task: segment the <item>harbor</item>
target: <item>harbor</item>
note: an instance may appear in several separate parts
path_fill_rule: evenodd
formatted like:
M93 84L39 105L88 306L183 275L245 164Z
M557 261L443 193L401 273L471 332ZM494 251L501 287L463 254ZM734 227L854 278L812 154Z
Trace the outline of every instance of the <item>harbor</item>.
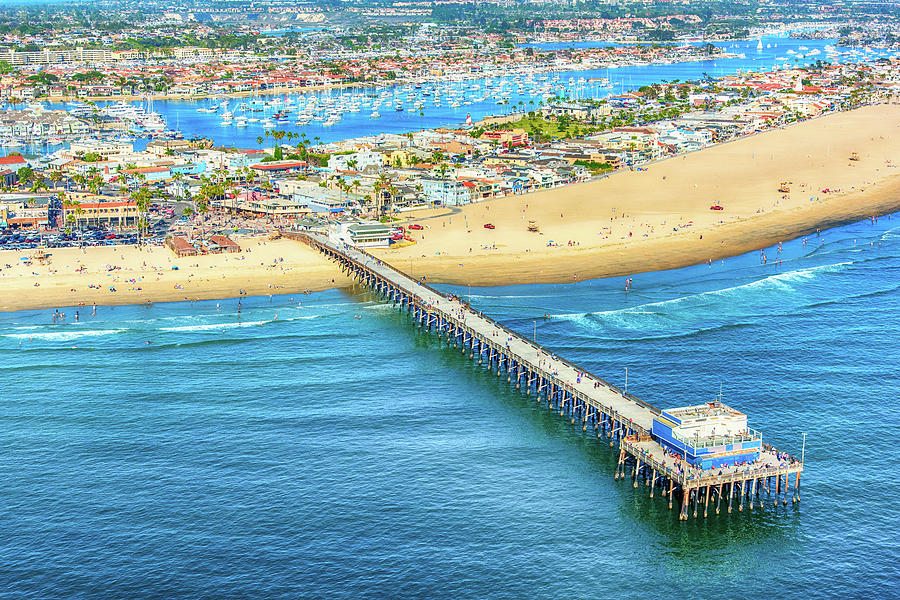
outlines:
M417 324L502 378L505 374L508 383L578 425L614 446L618 443L619 454L614 479L629 482L635 487L648 487L651 499L658 488L671 510L678 502L680 521L709 515L711 497L715 496L713 512L720 515L723 503L729 514L736 503L738 513L755 507L787 505L789 489L791 504L798 502L803 462L763 442L761 434L747 427L747 416L723 404L720 400L680 409L661 410L568 361L548 349L475 310L460 298L442 293L361 250L316 233L284 232L284 236L306 244L340 264L342 271L400 308ZM682 437L686 429L695 433L693 438Z
M401 79L368 84L308 82L283 90L268 89L264 78L246 84L244 91L232 92L226 89L209 89L199 93L144 94L101 97L85 96L66 100L52 95L16 101L15 97L1 98L13 109L36 108L65 111L69 117L83 120L79 126L104 139L135 139L140 146L152 139L210 139L217 145L254 148L260 135L269 143L268 131L279 130L300 132L320 144L381 133L402 134L425 129L461 126L469 115L475 123L486 117L535 110L557 98L603 102L664 80L683 81L803 68L826 56L831 62L868 62L896 56L889 50L866 52L856 48L836 49L834 39L793 39L786 37L767 37L761 49L756 39L717 44L719 54L707 57L693 56L694 46L679 60L658 56L650 60L638 60L626 54L613 60L549 64L536 71L513 65L500 69L489 66L472 66L463 72L450 71L443 63L433 70L440 76L424 72ZM47 154L65 145L72 134L57 128L43 136L21 126L0 132L0 145L34 154ZM535 44L536 49L551 50L558 46L553 44ZM99 116L103 131L92 120Z

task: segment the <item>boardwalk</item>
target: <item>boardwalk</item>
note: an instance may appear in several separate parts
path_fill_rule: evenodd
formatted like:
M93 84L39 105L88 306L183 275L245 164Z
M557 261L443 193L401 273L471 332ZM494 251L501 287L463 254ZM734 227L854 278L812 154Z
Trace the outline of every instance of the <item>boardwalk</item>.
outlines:
M366 253L318 234L285 232L286 237L302 241L337 261L347 273L407 311L420 326L433 330L473 359L502 375L527 394L534 393L540 403L544 398L550 407L570 416L573 424L579 419L585 432L590 425L598 437L606 436L612 446L619 441L620 455L615 477L625 479L626 462L631 466L634 488L641 478L652 492L660 485L662 495L668 496L671 509L676 490L682 495L681 518L687 519L689 501L694 500L694 517L702 494L708 506L711 494L717 494L717 506L727 491L729 513L734 493L740 494L739 510L743 510L743 498L749 496L753 508L753 494L774 485L776 500L784 477L784 503L790 474L795 474L793 501L799 501L799 475L802 464L767 446L756 464L701 472L669 455L650 436L653 418L660 410L560 357L473 309L460 299L443 294Z

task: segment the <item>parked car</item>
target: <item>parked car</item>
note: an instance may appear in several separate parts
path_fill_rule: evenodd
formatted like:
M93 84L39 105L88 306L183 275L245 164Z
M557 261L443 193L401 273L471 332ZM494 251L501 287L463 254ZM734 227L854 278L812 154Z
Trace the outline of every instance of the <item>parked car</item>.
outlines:
M411 230L421 230L425 228L422 225L418 224L412 224L407 227Z

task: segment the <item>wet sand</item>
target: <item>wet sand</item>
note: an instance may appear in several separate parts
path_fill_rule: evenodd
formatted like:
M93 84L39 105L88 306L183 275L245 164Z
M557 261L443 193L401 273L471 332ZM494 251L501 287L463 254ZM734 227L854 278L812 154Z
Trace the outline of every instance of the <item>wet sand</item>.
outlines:
M407 248L375 250L375 254L416 276L426 275L431 282L481 286L559 282L615 276L682 267L733 256L837 225L900 210L900 116L900 105L880 105L828 116L652 164L642 170L617 173L606 178L572 186L473 204L443 216L422 215L418 222L427 228L413 233L418 243ZM541 232L528 232L528 220L535 220ZM787 182L791 193L778 192L781 182ZM859 153L860 161L849 161L851 151ZM484 229L486 223L494 224L495 230ZM719 203L724 210L709 209Z
M418 244L401 249L376 249L374 253L415 277L426 275L429 282L482 286L566 282L682 267L741 254L822 229L900 210L900 120L900 105L881 105L829 116L652 164L640 171L618 173L604 179L556 189L492 200L456 209L447 208L406 214L426 228L413 233ZM0 310L98 304L128 304L298 292L350 286L352 282L332 264L301 243L285 239L239 238L244 253L177 258L166 248L109 247L53 249L50 265L26 265L19 259L35 251L0 251ZM540 233L527 232L528 220L536 220ZM777 191L781 182L790 182L788 195ZM851 152L859 152L860 161L848 161ZM709 210L712 204L722 204L722 211ZM484 229L484 223L493 223L497 229Z

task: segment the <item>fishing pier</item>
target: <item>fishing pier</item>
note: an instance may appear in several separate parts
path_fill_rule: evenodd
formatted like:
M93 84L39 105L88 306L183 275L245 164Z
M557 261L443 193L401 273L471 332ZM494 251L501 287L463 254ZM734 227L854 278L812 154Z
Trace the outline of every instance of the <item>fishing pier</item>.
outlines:
M726 510L760 507L767 503L787 505L789 489L792 503L798 502L803 463L761 442L761 434L745 429L726 435L722 433L722 422L746 417L718 402L689 408L664 411L599 378L475 310L459 298L445 295L361 250L316 233L284 231L284 237L303 242L338 263L344 272L406 312L416 323L487 368L519 390L570 419L572 425L580 424L583 432L590 431L619 449L614 479L629 482L636 488L646 488L652 499L656 492L668 500L669 509L679 506L681 520ZM713 441L703 444L678 434L685 427L696 427L695 420L707 428L711 422L719 423L720 435L702 439ZM754 459L734 464L707 463L713 456L739 458L751 455ZM708 468L700 468L689 461L701 462Z

